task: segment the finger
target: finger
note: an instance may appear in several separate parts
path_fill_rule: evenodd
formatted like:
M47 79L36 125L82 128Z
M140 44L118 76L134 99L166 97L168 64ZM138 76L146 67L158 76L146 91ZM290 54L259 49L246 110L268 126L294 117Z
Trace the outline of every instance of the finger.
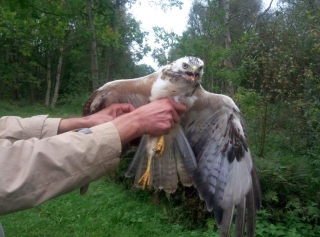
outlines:
M116 104L117 106L116 111L115 109L116 115L117 116L119 116L123 114L131 112L135 110L135 107L131 104L126 103L124 104Z
M172 114L173 122L175 123L179 123L180 121L180 117L177 112L176 110L172 110Z
M178 103L174 101L171 102L173 102L172 104L174 108L178 114L178 115L182 115L185 111L186 109L186 105L179 103Z
M128 113L134 111L135 109L135 108L132 104L126 103L122 104L119 105L121 105L121 109L122 109L124 113Z

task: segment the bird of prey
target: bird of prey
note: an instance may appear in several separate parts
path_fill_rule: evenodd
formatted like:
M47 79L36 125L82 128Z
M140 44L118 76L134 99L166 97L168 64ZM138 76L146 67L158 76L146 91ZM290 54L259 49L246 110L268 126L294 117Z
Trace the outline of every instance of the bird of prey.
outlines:
M83 109L83 115L90 115L114 103L132 103L136 108L155 100L163 98L171 98L177 102L186 104L187 110L181 117L179 124L175 125L170 134L157 137L145 135L141 138L140 143L130 165L125 173L128 177L135 176L135 186L143 189L147 187L163 190L168 193L176 192L179 180L184 187L194 185L198 191L200 198L205 201L207 210L214 213L217 224L220 228L220 236L229 236L235 208L236 210L235 227L234 236L242 236L246 232L247 236L254 236L256 212L261 206L261 194L259 182L248 145L246 131L240 111L232 99L228 96L207 92L200 84L204 70L204 64L201 59L194 57L183 57L161 68L152 74L139 78L123 80L118 80L107 83L95 91L86 103Z

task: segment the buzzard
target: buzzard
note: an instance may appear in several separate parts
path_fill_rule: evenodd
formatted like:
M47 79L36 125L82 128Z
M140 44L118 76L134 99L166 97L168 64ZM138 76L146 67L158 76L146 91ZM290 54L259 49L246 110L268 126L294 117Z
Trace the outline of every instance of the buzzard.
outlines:
M163 98L170 98L187 106L187 110L181 117L180 123L175 125L170 134L159 137L143 136L130 165L125 173L128 177L135 176L135 186L143 189L148 188L162 189L168 193L173 193L177 189L179 180L184 187L194 185L198 191L200 198L205 201L207 210L214 213L217 225L221 228L220 236L229 236L235 208L236 209L235 228L235 236L243 236L244 231L248 236L254 236L256 211L260 208L261 202L260 186L247 142L247 135L240 111L232 99L224 95L211 93L203 89L200 84L204 70L204 64L201 59L194 57L183 57L163 67L151 74L140 78L114 81L107 83L95 91L86 103L83 110L83 115L90 115L114 103L132 103L136 108L152 101ZM245 231L245 222L247 222L247 227Z

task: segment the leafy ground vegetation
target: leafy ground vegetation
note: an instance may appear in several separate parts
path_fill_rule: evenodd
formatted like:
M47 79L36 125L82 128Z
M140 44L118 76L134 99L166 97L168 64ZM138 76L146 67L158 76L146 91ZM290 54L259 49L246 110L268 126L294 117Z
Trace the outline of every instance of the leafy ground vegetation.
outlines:
M205 72L202 84L208 91L230 95L240 107L246 122L250 145L261 183L263 198L263 207L258 215L257 236L319 236L320 214L320 66L320 6L318 0L279 0L276 8L270 8L259 0L197 0L192 2L186 31L180 36L158 27L154 29L160 48L153 49L152 56L160 66L186 55L197 56L205 61ZM52 117L80 116L82 106L94 89L106 82L122 78L133 78L151 73L153 69L146 65L136 65L137 61L152 49L144 42L148 34L141 29L140 24L128 12L135 0L116 1L74 0L67 1L17 0L2 0L0 6L0 115L29 116L35 114L48 114ZM142 192L132 190L132 181L122 177L130 156L124 157L117 173L106 185L103 180L92 187L98 190L85 197L80 197L74 192L31 210L1 217L9 236L60 236L99 236L101 228L112 236L170 236L174 234L196 236L214 235L216 228L211 215L205 211L204 204L199 201L196 190L180 188L175 194L168 197L162 193ZM164 10L182 5L184 1L174 0L151 1ZM133 201L146 203L131 213L126 205ZM108 194L121 195L125 199L109 200ZM114 202L113 210L109 209L101 203Z

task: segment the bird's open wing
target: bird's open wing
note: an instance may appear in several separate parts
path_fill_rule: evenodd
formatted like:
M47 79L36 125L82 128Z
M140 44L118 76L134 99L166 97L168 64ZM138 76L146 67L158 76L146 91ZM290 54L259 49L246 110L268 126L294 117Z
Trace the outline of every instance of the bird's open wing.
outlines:
M104 108L105 108L114 103L131 103L134 107L139 107L145 104L149 103L149 99L151 92L151 88L159 73L156 72L144 77L133 79L122 80L118 80L107 83L103 86L96 90L91 96L86 103L83 108L83 115L86 116L97 112Z
M240 112L232 99L226 96L209 93L200 87L195 94L198 98L193 107L186 112L182 119L182 125L186 136L194 152L198 164L193 176L193 182L199 193L201 199L205 201L207 206L208 211L213 211L218 225L221 227L221 236L229 236L230 226L232 221L234 208L237 208L236 231L242 233L244 228L245 213L247 216L247 235L250 236L254 234L256 210L260 208L261 199L259 183L248 146L245 127L242 121Z
M228 236L233 216L234 208L237 208L236 228L235 231L241 236L244 229L244 224L245 216L247 219L247 236L253 236L254 232L256 210L260 208L261 199L259 183L248 146L246 133L244 125L241 119L240 111L234 103L229 97L210 93L200 87L194 92L198 98L192 108L187 111L183 116L181 120L181 124L193 151L198 163L195 171L193 174L193 183L198 190L201 199L205 200L208 211L214 211L216 220L221 229L221 236ZM132 103L136 108L149 102L152 84L156 79L159 74L155 73L142 78L125 80L119 80L108 83L96 91L90 98L85 105L83 111L84 116L95 113L113 103ZM131 167L137 167L135 161L130 167L128 172L131 174Z
M87 101L83 108L83 116L91 115L109 106L114 103L130 103L136 108L148 103L151 92L151 88L159 73L155 72L155 73L148 75L144 77L134 79L118 80L107 83L95 91ZM89 184L80 188L80 194L82 195L86 193L88 189Z
M156 159L152 167L153 171L152 176L159 177L150 183L157 188L161 187L168 192L173 192L176 190L178 182L178 176L183 184L187 186L192 185L191 171L195 170L195 159L188 143L184 136L183 131L180 129L177 136L174 140L170 139L166 139L167 146L168 148L164 156L168 159ZM114 103L130 103L137 107L149 103L149 98L151 94L152 85L159 75L160 71L159 71L144 77L134 79L122 80L118 80L107 83L93 93L84 106L83 111L83 115L86 116L97 112L109 106ZM134 175L136 176L135 184L137 187L141 187L138 182L141 176L141 172L145 171L146 163L147 165L146 146L145 148L146 141L145 137L141 139L139 146L133 159L125 174L126 176L130 177ZM85 194L89 186L87 185L80 188L80 194ZM176 169L178 173L175 172Z

